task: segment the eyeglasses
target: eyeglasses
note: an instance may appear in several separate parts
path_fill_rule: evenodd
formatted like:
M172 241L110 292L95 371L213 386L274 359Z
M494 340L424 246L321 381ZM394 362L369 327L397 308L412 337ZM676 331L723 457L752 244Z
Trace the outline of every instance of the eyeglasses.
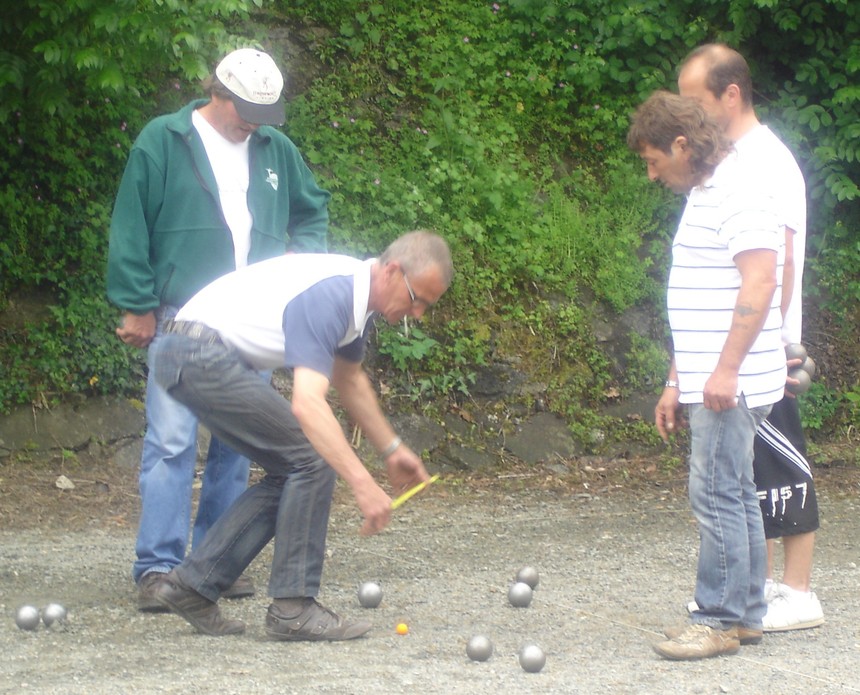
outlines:
M433 303L416 295L412 288L405 271L401 267L401 273L413 306L418 303L423 304L428 309L432 307Z
M406 287L413 305L417 302L417 298L409 282L405 271L401 271L404 281Z

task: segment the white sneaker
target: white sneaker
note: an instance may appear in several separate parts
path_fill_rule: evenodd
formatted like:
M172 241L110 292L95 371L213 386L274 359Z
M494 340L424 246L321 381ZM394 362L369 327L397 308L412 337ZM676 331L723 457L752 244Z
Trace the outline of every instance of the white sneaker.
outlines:
M764 590L764 596L766 603L770 604L780 593L780 588L781 584L771 579L766 579Z
M773 581L772 579L767 579L764 588L764 595L765 601L769 604L778 596L780 595L780 590L781 584ZM699 607L695 600L691 600L686 607L687 611L691 614L699 610Z
M763 631L768 632L774 632L806 629L819 626L825 622L822 607L814 592L806 593L796 591L784 585L778 585L777 594L769 603L767 612L763 619Z

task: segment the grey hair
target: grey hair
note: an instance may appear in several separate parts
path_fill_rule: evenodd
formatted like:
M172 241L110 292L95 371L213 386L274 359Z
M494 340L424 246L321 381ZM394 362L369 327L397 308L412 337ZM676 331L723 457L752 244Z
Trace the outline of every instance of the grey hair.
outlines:
M453 264L449 247L446 241L436 233L426 230L417 230L402 235L389 245L382 254L379 260L383 264L395 261L408 273L417 276L422 274L434 266L439 268L442 281L448 288L453 278Z

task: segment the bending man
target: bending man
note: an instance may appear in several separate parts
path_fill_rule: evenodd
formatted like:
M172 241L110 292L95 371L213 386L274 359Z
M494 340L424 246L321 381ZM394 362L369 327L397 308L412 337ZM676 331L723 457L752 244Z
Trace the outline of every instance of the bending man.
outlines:
M420 458L402 443L383 414L362 364L370 317L376 312L393 325L408 315L419 319L448 289L453 272L448 245L436 234L418 231L400 237L377 259L362 261L343 256L307 254L279 257L230 274L207 286L180 310L158 349L158 382L175 398L190 408L215 435L262 466L267 476L246 491L208 533L205 539L156 591L157 599L207 635L242 633L245 624L222 618L216 601L272 538L276 541L268 591L273 600L266 616L266 631L272 638L286 640L339 640L357 638L371 627L366 621L347 622L318 603L330 504L337 474L347 482L364 517L363 534L380 532L390 520L391 501L353 451L326 398L331 385L338 393L341 404L384 458L392 490L398 493L429 478ZM293 371L292 403L257 378L255 370L285 367Z

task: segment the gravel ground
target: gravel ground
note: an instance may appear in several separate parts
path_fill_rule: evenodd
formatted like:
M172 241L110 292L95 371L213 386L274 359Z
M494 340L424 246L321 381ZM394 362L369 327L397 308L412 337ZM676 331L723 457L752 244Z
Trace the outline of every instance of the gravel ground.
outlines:
M446 490L443 481L399 509L388 531L371 538L358 537L356 508L340 489L333 512L322 602L345 615L369 617L375 626L366 638L344 643L281 643L265 640L262 623L268 603L262 590L255 598L221 603L225 614L248 622L246 635L220 638L201 636L177 616L139 614L129 576L134 536L132 525L93 524L91 528L6 528L0 532L0 692L17 693L478 693L757 693L761 692L860 693L859 563L860 529L856 491L819 492L824 523L817 543L814 582L828 621L818 629L767 636L762 644L743 648L739 655L681 664L662 660L650 649L662 626L681 621L693 587L697 539L683 489L650 488L635 494L611 486L603 493L562 495L550 491ZM71 614L64 630L20 631L14 624L15 608L22 603L42 604L59 600ZM527 564L539 569L541 579L529 608L512 608L506 592L518 569ZM531 641L546 651L546 665L540 673L526 673L518 664L517 651ZM464 653L467 639L478 632L489 636L496 649L488 662L471 662ZM384 590L383 602L377 609L361 609L355 594L360 581L376 580ZM265 588L270 553L265 552L248 570L258 587ZM410 626L404 637L394 631L400 621Z

